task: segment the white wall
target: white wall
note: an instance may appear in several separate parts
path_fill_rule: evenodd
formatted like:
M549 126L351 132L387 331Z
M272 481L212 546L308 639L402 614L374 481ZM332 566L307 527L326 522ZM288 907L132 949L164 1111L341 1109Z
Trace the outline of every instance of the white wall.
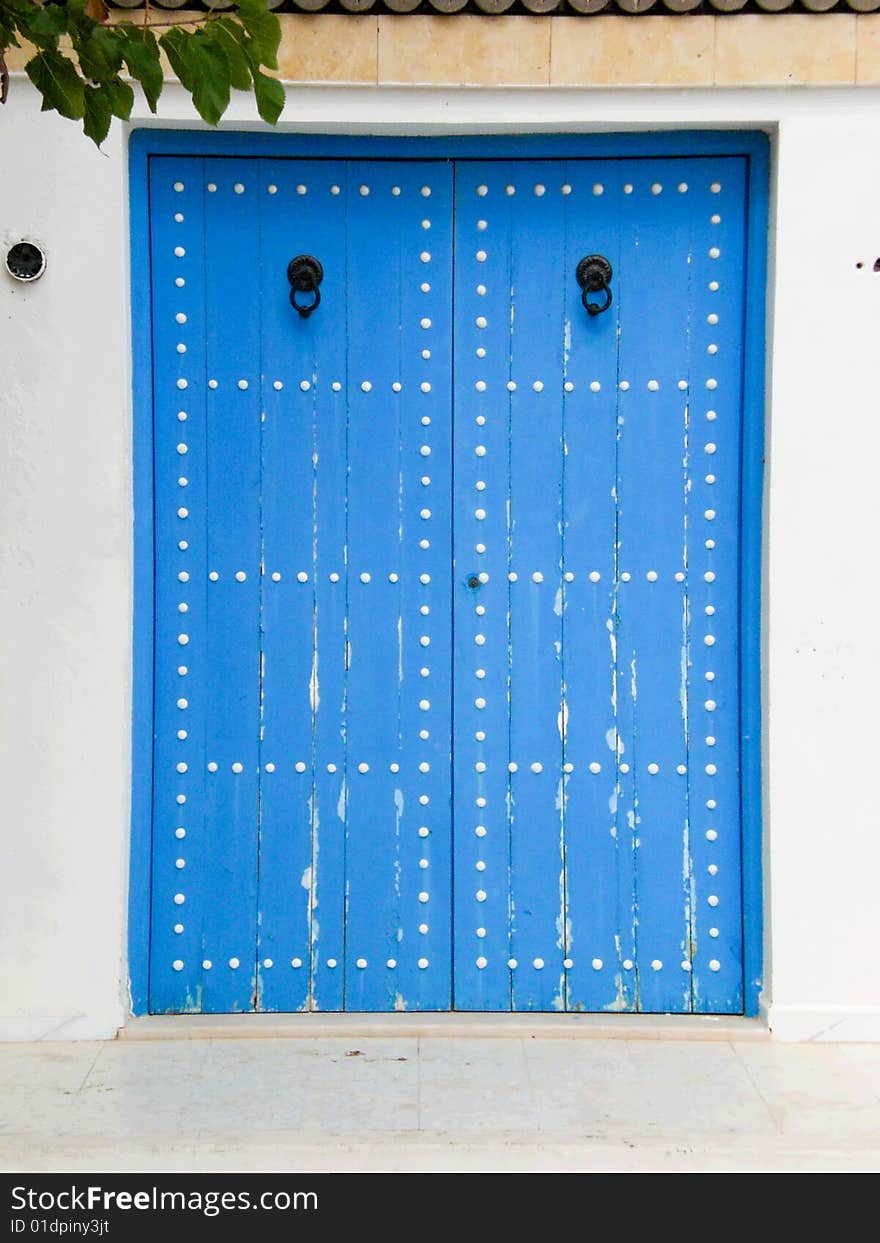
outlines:
M0 243L4 250L23 235L44 244L48 259L46 276L29 288L0 277L0 557L0 850L0 1038L108 1036L123 1019L122 979L129 773L131 515L129 342L126 294L126 228L121 135L117 134L104 156L90 150L68 123L38 114L30 88L15 80L10 103L0 116Z
M873 714L880 692L877 634L880 519L880 273L871 270L880 253L880 162L874 157L880 137L880 112L866 100L863 108L806 111L785 119L780 144L772 405L770 415L768 558L769 600L768 714L769 765L768 814L772 1021L778 1035L813 1039L880 1038L880 982L877 881L880 874L880 808L875 790L880 734Z
M767 1002L771 1026L782 1039L880 1039L880 994L874 893L880 871L880 816L873 790L880 667L875 646L880 432L880 274L871 270L880 253L880 92L867 88L718 91L414 90L399 88L300 88L291 91L288 112L302 129L414 132L604 128L761 125L774 131L777 202L768 451L767 580L765 643ZM130 773L131 452L125 142L120 129L98 154L70 123L38 114L30 87L18 78L0 118L0 244L26 236L45 244L50 266L43 281L26 290L2 276L0 528L3 562L0 578L0 778L4 867L0 871L0 1039L110 1036L125 1019L125 923ZM160 124L192 123L186 100L174 90L165 97ZM230 124L252 127L251 104L242 96Z

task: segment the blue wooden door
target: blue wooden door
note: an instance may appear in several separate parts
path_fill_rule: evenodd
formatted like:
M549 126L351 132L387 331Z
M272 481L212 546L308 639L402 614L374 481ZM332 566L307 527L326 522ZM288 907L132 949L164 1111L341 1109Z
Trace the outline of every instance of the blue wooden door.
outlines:
M155 157L151 164L155 482L155 728L150 1007L154 1012L271 1010L611 1010L738 1013L743 999L738 717L740 460L746 160L735 157L553 161L327 161ZM285 269L294 254L316 255L324 269L320 306L306 318L291 307ZM579 259L597 251L613 266L610 309L588 316L575 275Z
M456 174L454 443L455 447L455 1005L465 1009L704 1011L736 1012L742 1008L738 729L739 481L745 197L744 159L462 163ZM612 263L612 305L603 314L587 315L576 279L578 260L597 251ZM483 582L470 592L462 585L472 569Z

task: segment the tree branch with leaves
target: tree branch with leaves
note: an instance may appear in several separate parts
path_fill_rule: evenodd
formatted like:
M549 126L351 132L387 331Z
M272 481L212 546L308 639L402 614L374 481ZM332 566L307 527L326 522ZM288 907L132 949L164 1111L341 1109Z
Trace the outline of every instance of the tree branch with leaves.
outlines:
M69 0L65 3L30 0L0 0L0 103L6 103L9 87L6 51L30 45L35 49L24 70L42 97L42 111L56 110L63 117L82 122L84 133L99 146L107 136L113 116L127 121L134 105L133 81L138 83L151 112L155 113L164 84L160 48L200 115L208 124L217 125L228 107L232 89L253 92L260 118L274 125L285 104L282 84L264 71L276 69L281 30L277 16L266 8L265 0L238 0L236 11L209 12L179 21L150 22L149 3L145 7L142 21L112 21L105 0Z

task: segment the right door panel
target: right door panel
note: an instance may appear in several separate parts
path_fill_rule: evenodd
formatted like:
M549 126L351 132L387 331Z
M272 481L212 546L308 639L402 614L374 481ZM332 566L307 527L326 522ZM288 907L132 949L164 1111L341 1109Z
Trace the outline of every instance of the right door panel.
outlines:
M456 163L454 437L454 639L455 1007L467 1010L622 1010L737 1013L743 1006L739 775L739 555L746 160L734 157L680 159ZM599 253L612 265L610 308L588 315L576 277L578 262Z

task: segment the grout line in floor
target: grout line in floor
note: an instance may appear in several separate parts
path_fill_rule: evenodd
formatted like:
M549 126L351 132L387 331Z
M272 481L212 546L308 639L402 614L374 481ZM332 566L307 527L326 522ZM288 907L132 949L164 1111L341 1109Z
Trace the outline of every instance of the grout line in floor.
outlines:
M102 1055L106 1046L102 1043L97 1049L75 1092L75 1096L79 1096L85 1087L100 1058Z
M416 1039L416 1056L417 1068L416 1091L416 1129L420 1134L422 1130L422 1118L423 1114L422 1095L422 1039L419 1035Z
M748 1065L740 1055L736 1043L731 1040L730 1047L737 1062L744 1072L747 1079L764 1108L774 1128L779 1136L784 1135L781 1120L777 1116Z

